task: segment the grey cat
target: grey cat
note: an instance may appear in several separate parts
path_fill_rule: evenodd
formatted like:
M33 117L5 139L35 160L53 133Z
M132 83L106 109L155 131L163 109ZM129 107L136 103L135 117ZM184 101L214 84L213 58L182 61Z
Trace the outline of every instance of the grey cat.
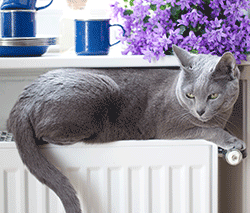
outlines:
M227 150L235 147L241 150L245 150L246 146L244 142L223 130L238 97L240 72L236 65L235 59L231 53L226 53L221 57L209 55L199 55L191 54L176 46L172 47L181 65L180 69L92 69L64 69L51 71L41 76L30 86L26 87L11 111L7 124L8 131L13 133L21 158L32 174L40 181L52 189L60 198L67 213L81 213L79 201L73 188L66 177L49 162L41 153L38 145L46 142L60 145L71 144L81 141L88 143L94 143L133 139L206 139Z

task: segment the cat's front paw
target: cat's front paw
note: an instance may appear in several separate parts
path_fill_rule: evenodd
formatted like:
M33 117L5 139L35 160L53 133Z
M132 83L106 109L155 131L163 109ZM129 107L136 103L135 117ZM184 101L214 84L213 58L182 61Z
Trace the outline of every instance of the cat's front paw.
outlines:
M232 137L223 144L222 148L228 151L228 150L237 149L240 151L241 151L241 152L243 156L243 158L247 157L246 145L245 142L235 137Z

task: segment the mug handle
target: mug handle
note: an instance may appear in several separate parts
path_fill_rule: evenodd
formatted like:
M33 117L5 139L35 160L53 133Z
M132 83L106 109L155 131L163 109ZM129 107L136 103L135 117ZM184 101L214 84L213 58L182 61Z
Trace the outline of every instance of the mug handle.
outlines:
M44 9L51 5L53 1L54 0L51 0L51 1L48 5L40 7L38 7L34 8L38 11L39 10Z
M124 26L122 26L118 24L113 24L115 25L109 25L109 27L117 26L121 27L123 31L123 36L124 36L126 31L125 30L123 27ZM113 44L108 44L111 46L113 46L119 43L121 41L117 41L117 42Z

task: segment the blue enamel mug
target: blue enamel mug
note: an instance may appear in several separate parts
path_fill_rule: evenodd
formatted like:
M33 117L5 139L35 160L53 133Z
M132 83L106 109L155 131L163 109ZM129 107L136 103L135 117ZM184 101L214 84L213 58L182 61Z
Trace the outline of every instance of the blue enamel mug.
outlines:
M3 0L3 2L1 6L1 9L4 10L20 9L35 10L39 10L44 9L51 5L53 1L54 0L51 0L49 4L46 5L41 7L35 7L37 0Z
M36 35L36 24L35 15L36 11L34 10L1 10L1 35L3 38L10 37L35 37Z
M75 43L75 50L77 55L107 55L109 52L109 48L119 43L121 41L117 41L115 44L110 44L110 27L117 26L121 27L123 31L123 34L125 34L125 30L124 29L121 25L117 24L111 25L109 23L110 19L105 19L101 20L75 20L75 28L76 32Z

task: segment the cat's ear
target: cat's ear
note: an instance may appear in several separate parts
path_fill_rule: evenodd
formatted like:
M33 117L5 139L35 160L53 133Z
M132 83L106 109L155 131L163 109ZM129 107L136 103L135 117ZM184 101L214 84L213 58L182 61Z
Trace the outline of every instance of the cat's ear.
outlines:
M238 80L240 76L240 72L236 64L236 61L232 53L228 52L225 52L217 64L213 76L214 74L214 77L219 79L222 78L227 78L230 80L234 80L232 79L238 78Z
M194 57L195 59L195 55L191 54L187 51L186 50L179 47L175 45L172 45L173 52L174 52L180 63L182 67L187 68L192 68Z

